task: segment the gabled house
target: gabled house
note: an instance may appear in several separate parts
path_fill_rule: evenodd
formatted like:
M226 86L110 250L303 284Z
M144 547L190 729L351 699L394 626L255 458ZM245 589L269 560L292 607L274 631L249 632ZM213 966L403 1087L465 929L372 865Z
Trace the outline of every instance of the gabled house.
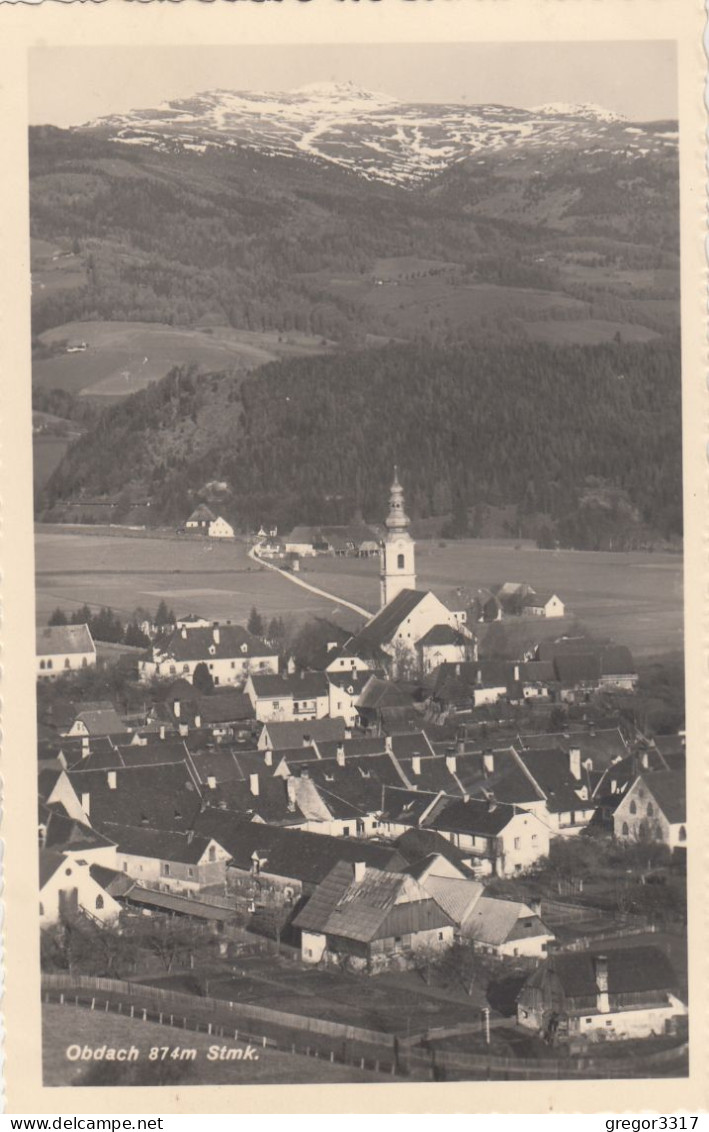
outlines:
M522 600L522 615L550 618L561 618L565 616L565 606L561 599L554 592L546 592L540 593L530 592Z
M154 642L151 650L139 663L141 678L146 681L155 678L179 677L191 682L198 664L205 664L216 686L240 684L251 672L278 673L279 660L277 651L239 625L224 624L214 623L210 628L200 627L189 628L184 625Z
M323 672L304 672L299 675L249 674L244 689L252 704L256 718L260 722L281 722L322 719L329 714L329 681Z
M79 705L79 709L70 727L66 732L67 737L76 737L123 736L128 734L129 730L110 701L91 703Z
M604 954L598 951L560 953L552 955L531 974L522 988L517 999L517 1020L519 1025L537 1032L552 1044L567 1038L584 1038L590 1041L645 1037L664 1034L671 1019L687 1014L686 1007L676 995L677 977L668 959L658 947L636 946L610 949Z
M366 866L365 861L340 861L329 873L294 919L294 925L301 930L301 954L303 961L311 963L327 962L346 963L353 968L375 970L387 966L398 956L402 958L422 948L444 949L453 943L454 926L450 918L413 877Z
M204 534L208 534L210 525L215 522L217 518L211 510L205 503L201 503L195 509L188 518L185 523L185 529L190 532L195 532Z
M453 663L467 661L474 650L471 644L471 638L463 635L460 630L450 625L435 625L417 641L416 648L420 657L420 667L424 675L430 673L443 663Z
M53 850L40 851L40 873L39 910L41 927L47 927L62 920L71 919L81 915L101 923L109 923L117 918L121 909L120 905L92 874L92 867L86 859L78 858Z
M664 770L660 771L643 771L631 784L616 807L613 817L614 835L620 840L651 841L661 841L672 849L680 848L685 849L687 844L686 784L684 770Z
M294 719L290 721L270 721L264 724L257 744L259 749L276 751L303 746L308 746L321 740L331 740L340 741L345 739L347 730L344 718L326 718L306 720Z
M545 800L548 824L552 833L566 836L576 834L592 820L596 807L593 792L595 783L591 778L589 765L582 762L580 748L571 746L567 752L560 748L525 750L515 752L517 758Z
M96 647L87 624L81 625L51 626L38 627L36 631L36 656L37 664L36 673L38 679L54 679L65 673L96 666Z
M187 831L161 830L105 822L102 829L116 844L117 868L145 887L153 887L166 891L186 894L199 892L209 888L224 888L226 877L226 865L230 855L214 838L195 834L193 830Z
M209 524L207 531L208 536L212 538L221 538L234 539L234 529L232 525L221 516L216 516Z

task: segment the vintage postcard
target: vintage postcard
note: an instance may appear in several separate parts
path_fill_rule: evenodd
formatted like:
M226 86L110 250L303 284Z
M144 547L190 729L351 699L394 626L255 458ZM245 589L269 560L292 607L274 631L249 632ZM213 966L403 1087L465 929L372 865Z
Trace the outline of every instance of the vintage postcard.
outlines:
M702 6L667 2L343 2L138 5L0 5L4 280L2 286L3 717L6 1091L8 1112L678 1111L706 1106L704 658L705 352Z

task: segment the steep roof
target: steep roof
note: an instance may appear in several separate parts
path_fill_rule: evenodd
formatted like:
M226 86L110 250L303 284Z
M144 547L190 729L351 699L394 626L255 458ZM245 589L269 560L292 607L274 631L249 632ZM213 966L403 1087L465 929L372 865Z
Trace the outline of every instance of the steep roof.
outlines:
M581 779L575 779L571 772L568 752L559 748L553 748L546 750L520 751L517 756L542 791L546 799L547 809L551 812L564 812L576 809L592 809L595 803L591 800L592 784L584 768L581 766ZM584 801L577 792L585 786L590 798Z
M417 607L428 594L424 591L403 589L374 616L349 642L348 648L358 650L377 649L391 641L402 623Z
M352 865L346 862L339 862L318 887L295 919L294 924L301 929L368 943L374 940L405 932L395 930L392 921L397 921L397 927L408 920L408 932L432 929L451 925L450 919L415 879L405 874L392 873L366 866L363 878L356 881ZM397 910L405 914L396 916Z
M126 734L128 729L112 705L108 707L82 710L77 716L75 722L80 722L84 725L90 736L98 736Z
M296 701L328 696L328 680L324 673L303 671L300 675L255 674L250 677L257 697L262 698L292 698Z
M428 828L450 832L457 832L488 837L498 835L519 811L515 806L501 803L490 803L475 799L450 799L442 806L436 808L433 814L425 819L425 823Z
M476 941L495 946L506 942L518 921L524 917L533 918L534 914L528 906L520 902L485 896L481 896L466 920L464 927L465 934Z
M539 801L542 797L542 792L536 788L530 776L521 765L511 749L502 749L488 752L488 758L481 752L473 752L456 756L456 777L463 787L465 793L478 798L493 797L496 801L520 806ZM493 769L488 769L491 760Z
M604 954L608 965L608 990L611 995L663 990L668 990L677 984L677 976L669 960L659 948L652 946L632 946L608 949L605 953L600 949L584 952L558 953L537 968L525 985L533 987L542 985L545 974L552 970L560 982L568 999L584 999L595 998L597 991L593 957Z
M242 660L254 657L262 658L276 656L277 651L239 625L222 624L217 627L219 640L215 641L215 629L211 627L187 627L176 629L164 637L160 637L154 644L154 654L162 654L176 662L237 658Z
M189 828L201 804L200 793L194 777L186 763L120 768L115 773L115 788L110 785L110 771L74 768L67 774L79 799L84 793L89 795L89 815L92 825L101 828L102 823L108 822L162 829Z
M212 838L196 834L192 831L184 832L137 827L106 822L103 825L104 832L116 843L118 852L123 854L187 864L197 864L205 854Z
M197 819L196 828L202 833L215 838L231 855L231 864L244 871L251 871L254 854L258 855L260 872L292 879L311 885L319 884L337 863L360 861L384 870L399 872L405 863L403 856L391 847L370 842L272 826L248 821L220 811L207 810Z
M595 682L599 680L601 673L600 659L592 653L573 654L556 656L554 662L557 678L562 684L571 685L587 682Z
M636 666L629 648L617 645L610 645L603 648L600 655L601 675L631 675L636 673Z
M304 740L317 742L321 739L340 740L344 739L346 728L344 719L340 717L327 717L317 720L302 720L279 722L271 722L264 724L271 746L275 750L280 750L286 748L293 748L303 744Z
M642 780L652 794L668 821L673 824L686 822L686 786L685 775L683 771L670 770L646 773L642 773Z
M188 518L187 522L193 522L202 521L207 522L214 521L216 517L209 507L204 503L200 503L194 510Z
M86 624L79 625L53 626L44 626L36 628L36 653L38 657L50 655L90 654L96 651L90 631Z
M484 891L483 885L476 881L437 876L433 874L426 877L422 883L424 888L435 900L457 926L468 920L476 909Z
M418 646L423 648L428 647L452 645L460 646L464 646L469 643L463 634L451 626L446 624L435 625L417 642Z

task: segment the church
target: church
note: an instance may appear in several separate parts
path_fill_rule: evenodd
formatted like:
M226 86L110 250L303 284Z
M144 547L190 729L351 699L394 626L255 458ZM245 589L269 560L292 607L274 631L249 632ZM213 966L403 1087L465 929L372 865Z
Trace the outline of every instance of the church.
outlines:
M477 659L476 640L465 623L465 613L451 610L429 590L419 590L416 586L415 543L409 531L410 521L405 511L403 489L395 467L393 482L390 489L389 512L385 523L386 533L380 547L380 586L381 608L344 647L348 654L376 664L392 662L397 676L404 670L416 670L425 674L444 662L460 662Z

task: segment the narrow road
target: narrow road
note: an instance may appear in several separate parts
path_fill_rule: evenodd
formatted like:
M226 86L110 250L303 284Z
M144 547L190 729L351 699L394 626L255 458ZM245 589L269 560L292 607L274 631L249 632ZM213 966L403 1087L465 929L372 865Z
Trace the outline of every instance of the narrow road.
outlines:
M288 581L317 595L351 610L369 620L373 615L372 611L366 609L335 594L331 593L302 580L291 572L282 569L260 558L255 555L255 545L247 552L250 559L259 565L278 573Z

